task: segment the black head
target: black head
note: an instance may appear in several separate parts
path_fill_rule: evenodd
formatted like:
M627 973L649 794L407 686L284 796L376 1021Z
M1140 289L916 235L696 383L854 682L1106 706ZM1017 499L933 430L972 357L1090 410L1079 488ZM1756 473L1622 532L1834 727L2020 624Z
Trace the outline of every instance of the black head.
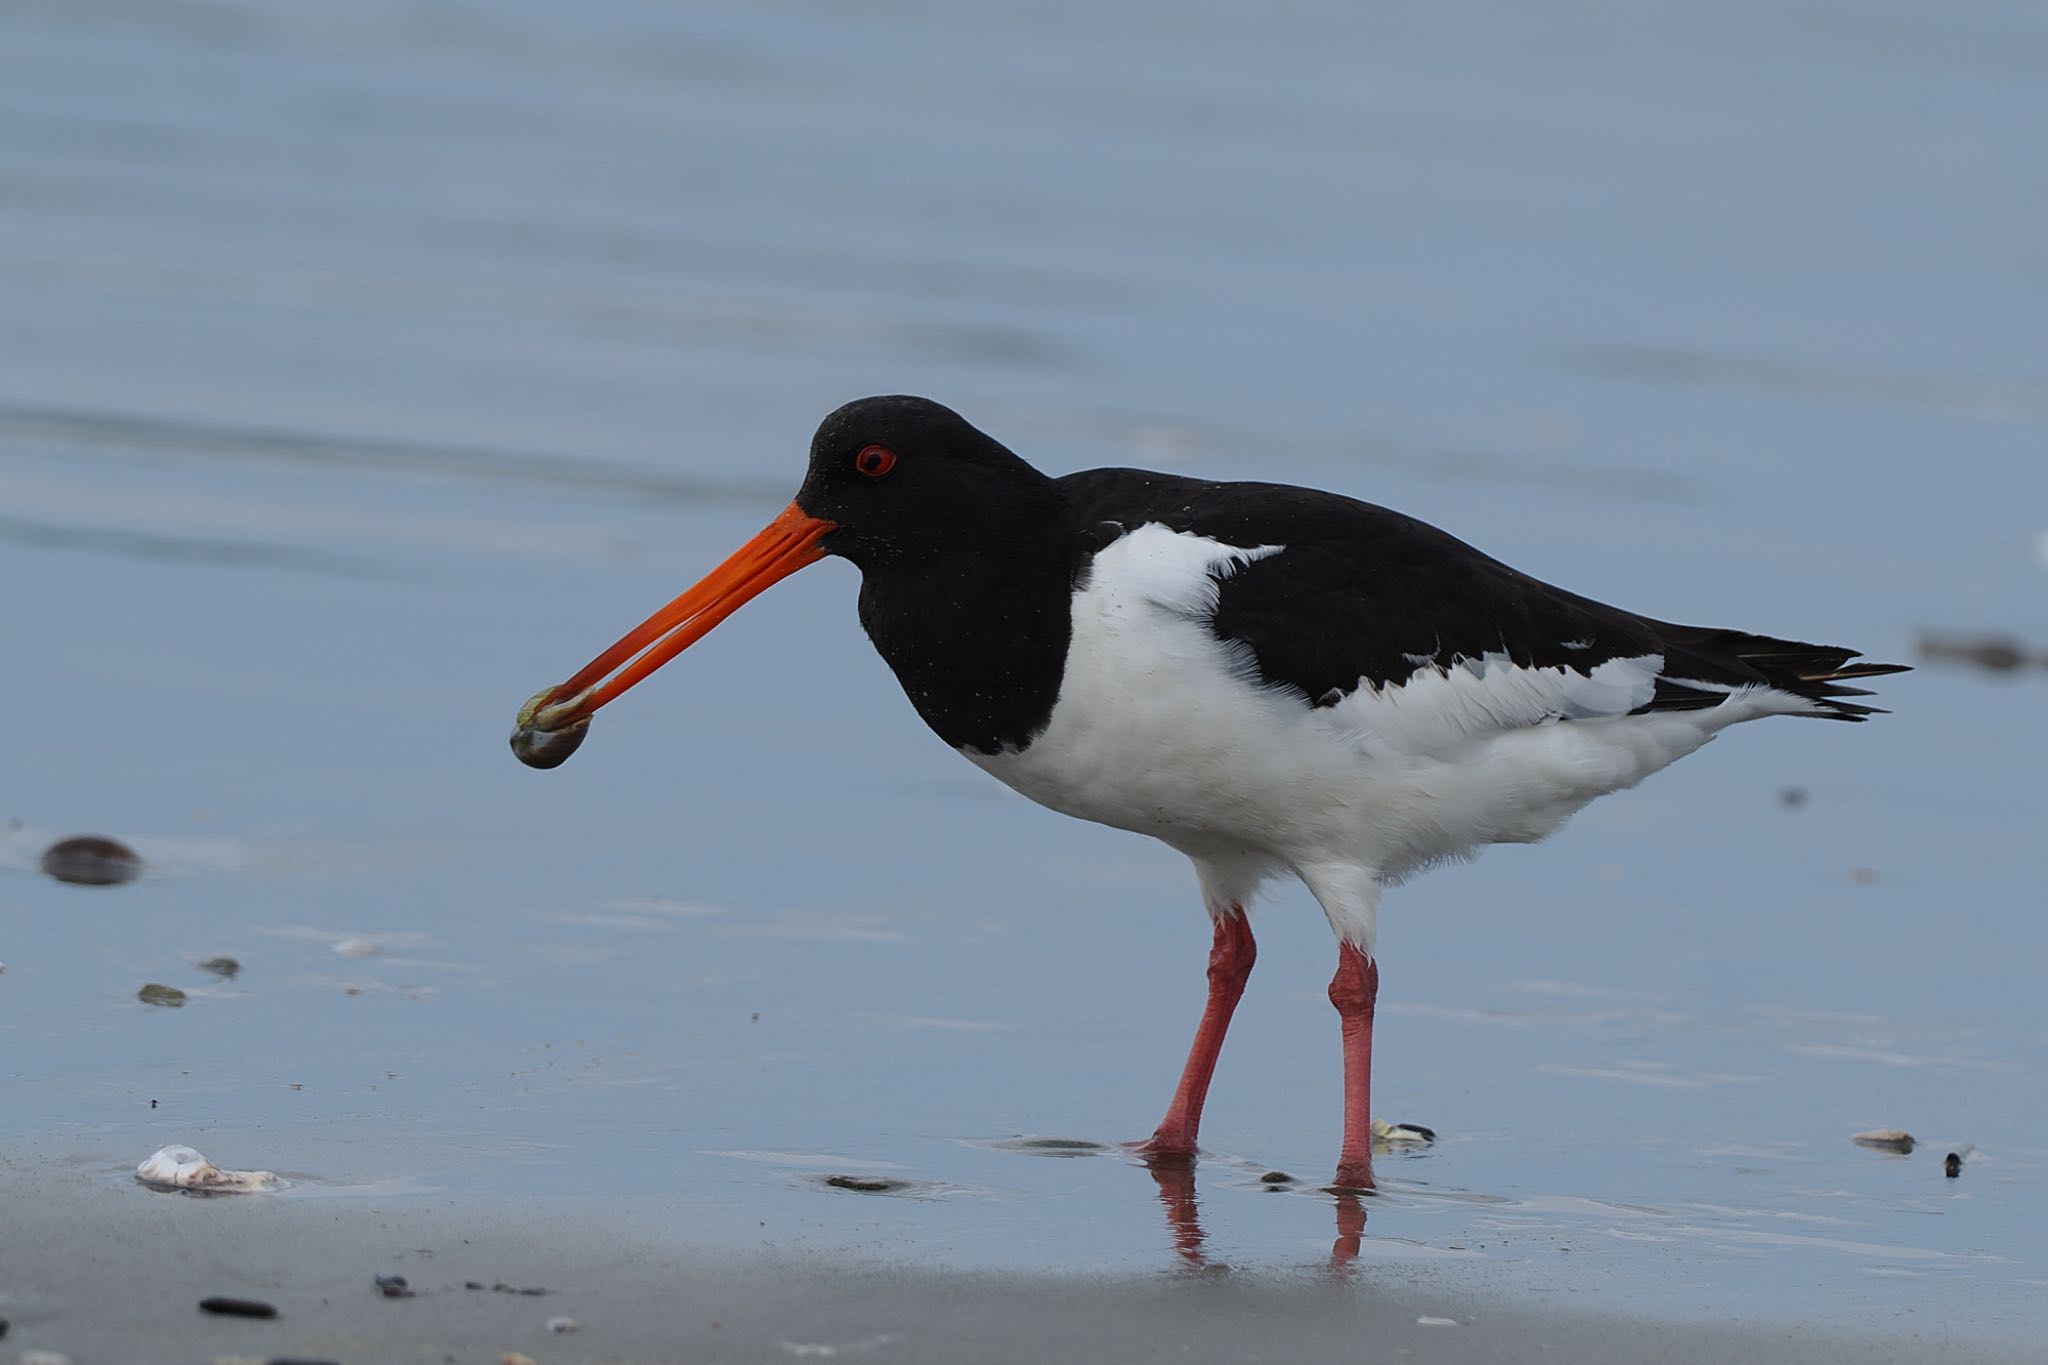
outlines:
M955 547L985 541L1000 528L1046 519L1058 502L1051 480L947 407L922 397L894 395L863 398L840 407L822 421L812 442L808 474L794 502L805 514L837 524L819 543L826 552L846 557L863 568L925 565Z

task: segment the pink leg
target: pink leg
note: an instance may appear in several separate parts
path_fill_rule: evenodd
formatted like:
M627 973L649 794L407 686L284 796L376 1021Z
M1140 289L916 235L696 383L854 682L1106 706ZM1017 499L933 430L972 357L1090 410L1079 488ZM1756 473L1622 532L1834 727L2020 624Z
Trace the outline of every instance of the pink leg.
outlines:
M1341 943L1338 966L1329 988L1329 998L1340 1014L1344 1061L1344 1137L1334 1182L1339 1188L1374 1189L1371 1165L1370 1092L1372 1029L1379 974L1375 960L1354 945Z
M1197 1135L1204 1102L1227 1028L1256 958L1256 945L1243 907L1234 907L1216 922L1207 972L1209 985L1207 1003L1178 1086L1164 1119L1153 1135L1139 1150L1148 1156L1190 1159L1196 1154Z

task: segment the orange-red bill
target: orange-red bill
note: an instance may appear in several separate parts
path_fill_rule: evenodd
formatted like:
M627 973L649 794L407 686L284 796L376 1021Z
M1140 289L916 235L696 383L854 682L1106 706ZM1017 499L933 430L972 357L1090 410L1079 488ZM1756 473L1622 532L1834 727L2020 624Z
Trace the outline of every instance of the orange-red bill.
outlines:
M548 768L567 758L593 713L639 683L715 627L723 619L777 581L823 557L819 542L837 523L810 516L793 503L771 523L698 582L640 624L567 681L532 698L520 712L512 746L524 762Z

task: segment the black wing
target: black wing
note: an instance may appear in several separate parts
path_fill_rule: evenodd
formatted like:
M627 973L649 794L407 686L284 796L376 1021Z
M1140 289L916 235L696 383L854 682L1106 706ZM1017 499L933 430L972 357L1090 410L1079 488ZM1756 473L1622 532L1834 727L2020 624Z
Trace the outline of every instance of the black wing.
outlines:
M1842 681L1903 671L1903 665L1854 663L1855 651L1727 630L1682 626L1643 617L1545 584L1412 517L1338 495L1284 485L1208 482L1131 470L1094 470L1059 480L1072 501L1084 547L1099 549L1127 531L1152 522L1240 547L1284 546L1221 577L1212 630L1249 648L1263 681L1292 688L1313 705L1330 705L1361 686L1399 685L1421 670L1502 653L1519 666L1570 669L1582 674L1613 658L1663 657L1654 694L1638 711L1695 709L1721 704L1728 688L1764 685L1813 701L1815 716L1858 721L1877 710L1842 699L1869 694Z

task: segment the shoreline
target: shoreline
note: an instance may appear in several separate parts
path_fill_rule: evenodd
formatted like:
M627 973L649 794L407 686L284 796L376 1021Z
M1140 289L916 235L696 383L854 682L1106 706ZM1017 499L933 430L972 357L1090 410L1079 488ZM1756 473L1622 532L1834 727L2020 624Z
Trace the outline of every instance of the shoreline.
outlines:
M1211 1268L1122 1274L965 1272L820 1250L724 1252L686 1244L552 1197L423 1195L298 1198L260 1194L203 1198L124 1187L74 1162L0 1159L0 1206L8 1210L0 1250L0 1316L9 1320L4 1361L33 1350L60 1351L78 1365L109 1361L212 1362L221 1359L494 1363L513 1351L546 1365L575 1362L786 1361L808 1358L940 1362L1348 1360L1361 1354L1413 1362L1752 1362L2017 1362L2031 1357L2021 1343L1959 1339L1949 1323L1886 1323L1866 1334L1800 1324L1664 1321L1554 1306L1431 1272L1360 1263L1341 1274ZM258 1300L280 1310L273 1320L205 1316L196 1305L209 1295ZM384 1298L377 1275L406 1276L414 1297ZM549 1330L563 1316L575 1330Z

